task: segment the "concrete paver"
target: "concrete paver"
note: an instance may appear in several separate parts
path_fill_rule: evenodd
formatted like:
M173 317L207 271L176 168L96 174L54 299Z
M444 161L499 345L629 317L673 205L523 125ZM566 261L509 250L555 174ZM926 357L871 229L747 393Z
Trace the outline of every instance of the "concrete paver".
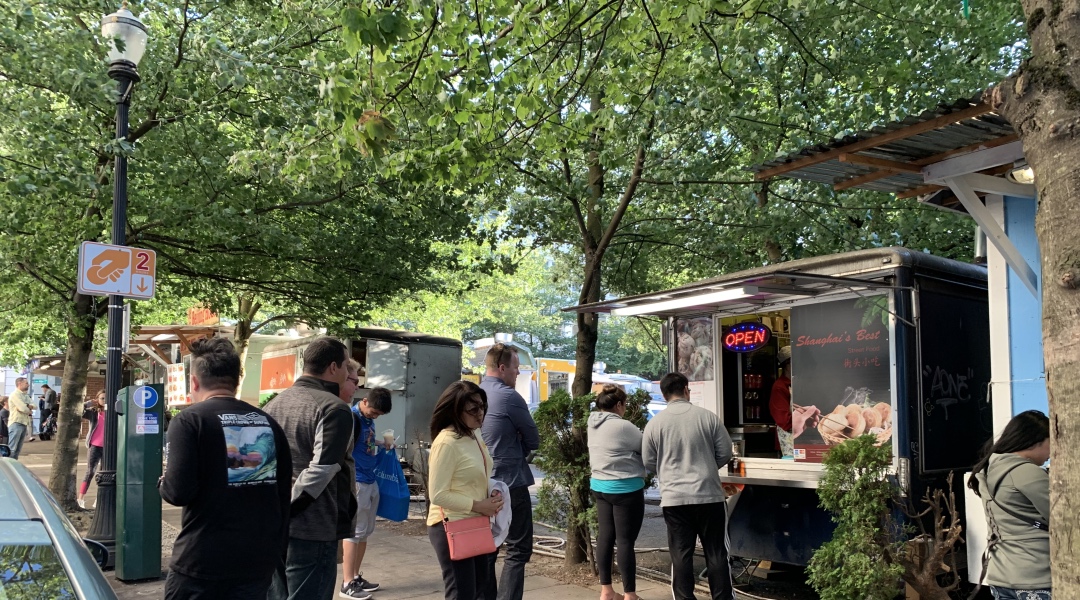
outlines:
M440 600L444 597L441 574L435 554L426 536L405 535L377 527L369 542L363 568L366 577L381 584L382 588L374 595L376 600ZM556 580L538 575L526 575L524 600L595 600L599 595L599 586L587 587L564 584ZM36 441L25 445L20 460L46 484L50 474L54 442ZM122 582L115 579L114 571L106 573L120 600L130 600L163 597L164 580ZM163 521L168 525L179 528L181 509L163 503ZM78 478L80 482L86 467L86 448L80 447ZM91 506L96 498L96 488L92 483L87 496L87 507ZM652 582L642 580L638 590L643 593ZM341 571L339 566L338 577L340 582ZM662 597L654 593L649 597ZM167 571L167 561L162 567Z

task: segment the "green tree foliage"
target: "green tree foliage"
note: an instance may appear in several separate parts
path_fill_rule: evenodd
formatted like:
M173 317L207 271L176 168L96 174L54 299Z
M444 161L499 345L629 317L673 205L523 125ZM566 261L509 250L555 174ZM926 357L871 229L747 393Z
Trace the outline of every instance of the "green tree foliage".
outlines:
M344 40L362 64L334 63L327 74L342 112L374 107L395 124L401 144L390 148L385 166L422 163L433 176L446 181L483 181L494 189L492 208L510 216L510 237L535 236L536 242L566 253L579 268L578 304L594 303L613 293L643 291L740 268L806 255L899 243L966 257L971 228L958 219L875 194L838 194L793 184L757 184L744 171L749 165L884 120L893 120L949 97L966 97L990 84L1018 62L1016 43L1024 35L1015 1L992 0L967 20L951 0L856 2L845 0L768 0L754 3L704 0L676 3L609 0L495 2L360 4L343 12ZM588 392L599 332L597 314L577 314L575 395Z
M431 183L418 166L405 165L386 175L371 166L371 148L341 134L343 120L328 105L316 64L349 57L335 36L337 18L296 3L271 6L250 2L141 2L132 7L150 28L150 43L139 69L143 81L134 90L129 137L113 140L113 105L118 93L106 76L105 45L92 25L117 7L96 2L6 4L0 10L0 211L6 216L0 236L0 322L20 323L3 334L4 356L13 359L37 349L63 349L68 357L51 489L68 505L73 503L75 453L86 361L105 302L75 293L77 250L83 240L107 241L110 220L112 160L118 152L130 156L127 243L157 250L159 283L178 298L196 298L214 307L231 306L236 295L251 294L312 322L333 327L352 323L400 290L425 286L428 268L440 258L429 250L433 242L451 242L469 231L468 195ZM369 124L375 140L378 126Z
M898 486L888 473L892 463L892 452L889 446L877 446L875 436L865 435L844 442L830 449L823 462L825 470L818 487L818 494L822 507L832 512L836 528L831 540L815 551L809 566L809 581L824 600L889 600L896 597L903 567L889 561L885 545L891 546L896 536L896 525L890 517L891 506L898 493Z
M590 531L596 528L596 516L589 481L591 474L589 462L587 423L589 413L593 410L594 394L572 398L565 390L557 390L533 414L542 440L534 462L546 475L538 492L537 519L571 530L582 530L581 547L577 549L595 565L592 548ZM643 429L646 422L646 407L650 397L643 391L639 390L628 396L626 413L623 418Z

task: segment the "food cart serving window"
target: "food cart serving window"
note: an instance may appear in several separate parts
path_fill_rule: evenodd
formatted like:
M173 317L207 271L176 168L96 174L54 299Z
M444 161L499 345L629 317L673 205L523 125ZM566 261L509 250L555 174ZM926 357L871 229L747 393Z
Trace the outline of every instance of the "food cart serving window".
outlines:
M671 368L689 377L692 402L721 416L732 437L744 468L720 476L735 496L728 500L730 542L733 555L805 565L814 550L832 534L830 518L817 504L816 487L822 472L821 460L830 447L867 433L894 450L894 471L905 488L918 498L928 486L943 487L946 470L973 465L980 447L990 436L991 407L985 390L989 375L989 336L985 268L898 248L883 248L801 260L722 276L675 289L577 307L570 310L664 316Z

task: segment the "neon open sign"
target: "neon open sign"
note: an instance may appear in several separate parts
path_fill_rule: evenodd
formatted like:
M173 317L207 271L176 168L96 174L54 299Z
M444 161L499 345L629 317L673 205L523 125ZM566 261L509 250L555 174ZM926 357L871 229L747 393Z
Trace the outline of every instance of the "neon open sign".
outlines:
M754 322L738 323L728 328L723 340L723 347L730 351L742 353L750 352L758 349L765 345L771 339L772 333L768 327L760 323Z

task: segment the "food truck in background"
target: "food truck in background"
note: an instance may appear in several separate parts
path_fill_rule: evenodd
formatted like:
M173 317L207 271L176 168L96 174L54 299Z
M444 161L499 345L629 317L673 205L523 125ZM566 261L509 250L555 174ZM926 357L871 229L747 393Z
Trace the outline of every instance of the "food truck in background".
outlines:
M726 275L669 290L579 306L571 310L666 317L664 336L668 342L670 365L690 379L691 402L722 416L745 466L745 474L721 473L721 480L743 489L728 502L730 549L734 555L799 565L807 564L814 550L830 538L833 527L828 513L819 507L816 490L822 471L821 459L831 446L867 433L893 449L894 471L905 492L917 501L927 488L943 488L949 471L958 472L953 483L959 503L963 499L961 473L975 464L979 450L992 434L992 412L987 390L990 379L989 332L985 268L901 248L882 248L798 260ZM794 440L791 455L782 456L768 399L778 374L777 352L790 345L792 367L791 406L817 416Z
M350 355L360 363L360 385L353 400L362 399L369 388L382 387L391 390L392 411L376 420L378 432L393 428L398 440L398 448L404 450L401 457L412 463L414 449L430 443L429 424L435 404L442 392L453 382L460 379L462 360L462 345L460 341L442 337L377 328L362 328L349 331L339 337L349 349ZM308 337L269 346L263 349L260 374L260 401L289 387L303 372L303 351L315 337Z

